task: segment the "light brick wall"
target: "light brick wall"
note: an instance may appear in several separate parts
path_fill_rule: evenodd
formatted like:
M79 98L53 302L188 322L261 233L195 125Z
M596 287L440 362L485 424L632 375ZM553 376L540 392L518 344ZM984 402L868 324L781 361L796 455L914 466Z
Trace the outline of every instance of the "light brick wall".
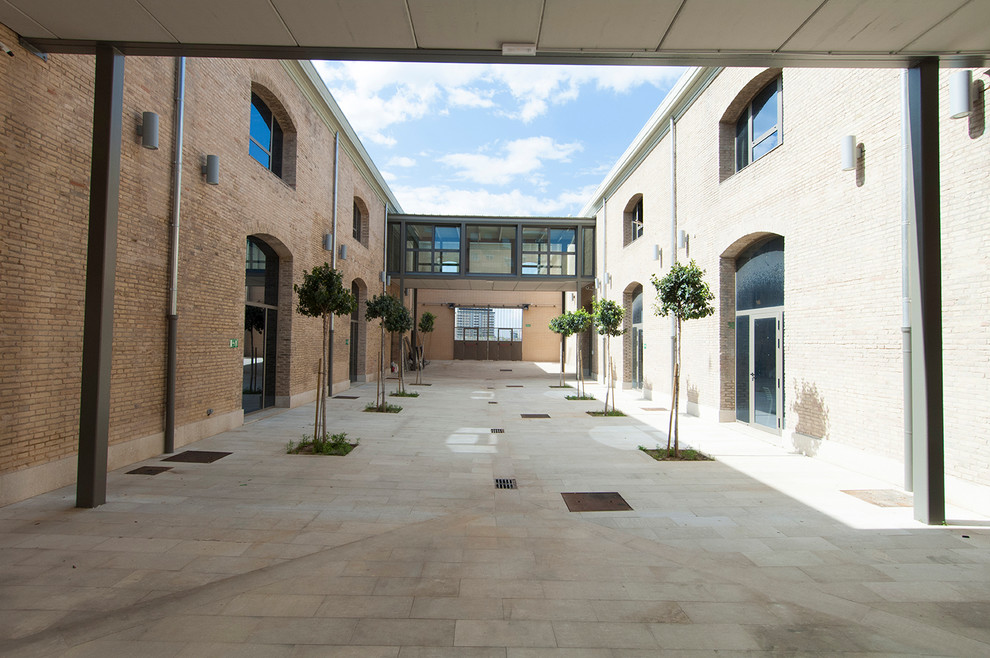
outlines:
M530 304L530 308L523 311L523 347L522 360L560 362L560 337L548 329L549 320L561 313L561 292L468 291L464 290L419 290L418 295L418 308L417 317L426 310L436 315L435 328L426 353L426 359L448 360L453 359L454 311L446 306L450 302L461 306L498 307L509 307Z
M842 443L895 459L902 458L903 410L901 332L901 74L897 71L787 69L783 71L783 141L778 148L739 172L725 172L723 117L746 104L737 97L764 69L725 69L677 123L677 222L689 235L689 248L677 250L680 261L695 259L705 271L720 308L713 317L684 324L682 390L692 399L691 412L732 417L735 393L734 328L734 257L760 235L781 234L785 241L784 411L787 430ZM947 472L975 481L987 481L990 454L987 376L990 370L987 312L990 228L990 208L981 184L990 170L985 121L986 70L973 72L979 94L975 116L964 121L941 120L946 444ZM642 282L647 302L644 309L647 387L669 392L670 322L649 315L655 293L648 276L658 270L651 251L655 243L664 248L663 271L670 265L669 134L608 200L606 213L599 211L600 234L607 232L607 251L600 240L599 277L613 275L604 295L617 301L630 285ZM645 237L623 248L622 208L638 192L644 193ZM839 139L853 133L866 152L856 171L839 170ZM942 73L942 117L947 117L947 72ZM623 362L622 339L611 346L617 366Z
M314 399L322 329L320 320L296 315L292 287L308 269L330 260L322 236L332 230L334 134L280 61L192 59L187 61L178 296L177 434L196 438L225 428L241 411L242 349L230 349L229 339L243 339L246 236L259 235L281 255L276 403L284 407ZM0 167L4 171L0 208L2 331L0 338L0 477L31 467L43 469L75 454L77 446L94 67L93 57L51 55L47 63L15 46L16 56L0 63L0 117ZM174 60L130 57L126 60L111 392L110 444L131 462L160 452L163 429L173 122ZM341 243L349 243L348 259L337 263L348 287L355 280L372 293L379 291L384 229L382 194L365 176L352 146L341 139L338 198ZM248 155L248 124L252 84L263 86L280 103L283 128L296 136L294 166L285 167L291 186ZM342 389L348 385L348 318L336 321L334 379ZM159 150L143 150L136 132L143 110L160 115ZM351 212L355 195L368 206L367 228L361 244L350 238ZM206 153L220 155L220 185L206 185L199 169ZM362 338L364 354L378 354L377 333ZM62 467L43 485L49 488L70 483ZM376 360L365 358L362 366L369 379L376 374ZM16 45L17 37L0 25L0 40ZM12 499L38 492L22 489Z

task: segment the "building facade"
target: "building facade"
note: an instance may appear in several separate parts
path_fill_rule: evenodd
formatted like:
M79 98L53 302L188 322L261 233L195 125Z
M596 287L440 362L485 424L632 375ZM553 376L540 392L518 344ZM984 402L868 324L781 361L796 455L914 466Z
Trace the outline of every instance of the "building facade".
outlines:
M309 62L195 59L185 61L180 194L173 187L179 65L173 58L130 58L126 60L120 202L115 283L109 465L112 469L162 453L166 408L166 370L172 257L177 261L175 447L242 424L246 413L269 407L292 407L315 400L322 335L321 321L296 314L292 287L311 268L332 261L362 302L381 291L386 211L399 211L398 204ZM3 319L0 350L0 505L75 482L78 441L84 292L89 209L88 198L92 141L94 58L52 54L45 60L15 46L17 56L0 61L0 168L3 172L0 219L3 248L0 293ZM355 342L347 329L334 332L334 390L377 376L378 334L359 323ZM159 117L158 149L142 148L145 111ZM219 157L219 181L212 185L203 170L208 155ZM175 200L179 200L177 253L171 247ZM0 40L16 45L18 37L0 25ZM347 317L335 322L346 329Z
M747 69L691 69L678 84L603 182L584 212L598 218L598 295L622 302L627 308L627 332L612 344L612 356L628 388L641 388L645 397L668 399L672 368L671 320L653 315L656 292L650 278L663 276L674 262L695 261L705 272L717 306L714 316L684 323L681 387L684 412L750 427L801 452L852 460L865 453L901 463L905 444L903 244L905 183L902 74L899 70ZM973 110L966 119L949 120L949 71L941 72L940 115L945 442L946 473L964 484L990 482L990 385L990 327L986 322L990 285L990 209L984 184L990 174L990 137L986 133L985 91L990 71L973 71ZM842 141L850 143L850 170L843 169Z

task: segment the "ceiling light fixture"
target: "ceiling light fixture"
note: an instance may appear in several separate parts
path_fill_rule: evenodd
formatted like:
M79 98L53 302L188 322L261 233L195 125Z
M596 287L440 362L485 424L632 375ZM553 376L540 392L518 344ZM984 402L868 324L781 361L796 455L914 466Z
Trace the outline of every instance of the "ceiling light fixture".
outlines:
M502 56L535 56L537 47L535 43L530 44L522 43L502 43Z

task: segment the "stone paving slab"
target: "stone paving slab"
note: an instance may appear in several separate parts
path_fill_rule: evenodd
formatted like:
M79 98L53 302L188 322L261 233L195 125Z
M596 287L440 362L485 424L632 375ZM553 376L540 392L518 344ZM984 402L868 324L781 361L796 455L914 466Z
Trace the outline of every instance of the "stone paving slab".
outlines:
M818 460L790 454L737 428L681 417L682 441L702 443L716 462L657 463L635 448L644 441L663 442L666 414L635 411L655 404L621 392L619 405L633 413L625 418L593 418L583 412L602 403L565 400L553 364L438 362L430 366L418 399L402 399L403 412L387 416L361 412L374 384L355 389L361 400L330 400L331 427L362 439L359 447L345 458L285 455L285 445L308 431L313 406L278 413L189 447L233 453L211 464L182 464L155 476L110 473L107 504L94 510L73 509L74 490L62 489L0 509L0 654L19 656L500 656L784 655L990 655L990 531L985 518L969 510L951 509L952 518L968 519L972 526L924 527L903 508L881 508L841 492L845 489L890 489L895 485ZM622 512L567 512L561 491L618 491L634 509ZM495 477L516 477L518 490L495 490ZM522 419L520 413L550 413L551 419Z

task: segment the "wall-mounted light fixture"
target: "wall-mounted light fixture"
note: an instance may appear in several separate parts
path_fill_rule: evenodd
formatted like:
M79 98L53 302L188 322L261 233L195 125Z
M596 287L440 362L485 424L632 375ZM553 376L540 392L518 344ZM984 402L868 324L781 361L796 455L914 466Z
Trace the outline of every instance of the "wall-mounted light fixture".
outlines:
M683 249L688 247L689 243L689 236L685 230L678 230L678 236L677 243L679 249Z
M607 286L611 286L612 282L612 275L609 273L605 273L605 285Z
M341 244L338 248L338 258L341 260L347 260L347 244Z
M602 284L601 279L596 277L594 281L594 287L599 290L602 286Z
M662 251L661 247L655 243L653 251L653 259L656 261L661 261Z
M391 277L385 271L381 271L383 272L380 272L380 281L386 285L390 284Z
M219 155L206 155L204 164L202 166L202 173L205 177L207 184L214 185L218 185L219 181Z
M841 152L841 167L843 171L848 171L855 170L857 165L857 161L863 156L864 148L862 144L857 144L855 135L846 135L841 138L840 148Z
M156 150L159 148L159 116L153 112L143 112L142 117L142 123L137 126L137 133L142 139L142 146L147 149Z
M536 43L503 43L501 47L503 56L536 56Z
M950 118L957 119L965 117L971 114L973 110L974 100L972 76L972 72L969 69L956 71L952 74L950 80Z
M330 252L333 248L333 244L334 242L332 234L324 234L323 239L323 249Z

